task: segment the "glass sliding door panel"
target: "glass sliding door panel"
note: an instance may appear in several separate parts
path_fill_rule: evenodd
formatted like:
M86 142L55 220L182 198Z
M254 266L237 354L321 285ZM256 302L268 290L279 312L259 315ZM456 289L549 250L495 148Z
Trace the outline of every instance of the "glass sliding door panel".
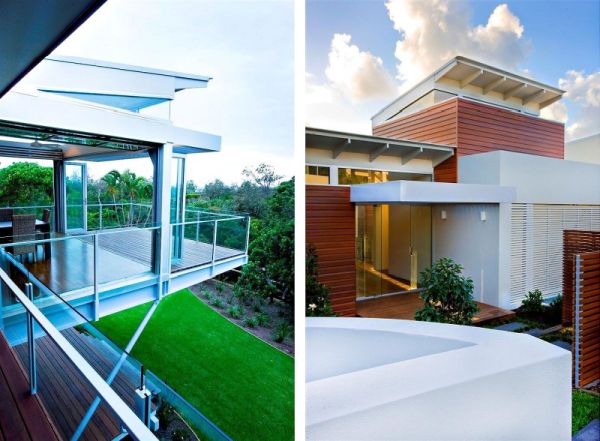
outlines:
M86 168L85 164L77 163L65 163L65 177L66 199L66 222L68 231L85 230L86 226L87 199L86 194L87 189L86 182Z
M376 268L381 260L381 248L380 244L381 240L380 232L381 228L380 222L381 218L376 214L381 207L372 205L358 205L356 208L356 260L357 282L357 297L367 297L381 294L381 278Z
M411 205L411 210L410 214L411 218L411 228L410 233L411 251L413 257L411 261L411 289L418 288L418 280L422 271L431 266L431 250L432 246L431 239L431 205Z

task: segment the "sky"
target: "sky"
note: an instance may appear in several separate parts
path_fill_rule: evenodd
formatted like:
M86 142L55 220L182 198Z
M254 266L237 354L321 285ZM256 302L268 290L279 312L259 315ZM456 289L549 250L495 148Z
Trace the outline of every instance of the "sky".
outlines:
M243 167L257 165L262 162L273 165L280 174L290 177L293 173L293 92L294 88L293 41L293 2L282 0L259 1L247 0L230 1L226 0L110 0L55 50L53 54L83 57L170 70L213 77L207 88L178 92L172 106L171 119L176 125L222 136L221 152L188 155L187 177L200 185L218 178L227 183L241 183ZM89 175L97 178L117 165L121 169L128 167L140 174L148 176L152 173L149 160L130 160L103 164L91 163L88 167Z
M454 56L459 54L533 78L566 91L563 99L543 110L542 116L566 123L566 140L579 138L600 132L600 0L543 1L437 0L308 0L306 10L306 124L310 126L362 133L371 133L370 117L406 90Z

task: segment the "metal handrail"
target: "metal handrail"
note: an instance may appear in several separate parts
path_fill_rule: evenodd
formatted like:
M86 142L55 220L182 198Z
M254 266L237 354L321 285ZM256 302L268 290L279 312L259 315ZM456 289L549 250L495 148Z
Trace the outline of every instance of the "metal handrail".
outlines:
M12 292L26 310L75 367L86 379L102 399L119 419L130 435L136 440L144 441L149 440L158 440L155 436L143 423L128 406L89 364L85 359L68 341L39 309L33 303L10 278L4 270L0 268L0 278Z

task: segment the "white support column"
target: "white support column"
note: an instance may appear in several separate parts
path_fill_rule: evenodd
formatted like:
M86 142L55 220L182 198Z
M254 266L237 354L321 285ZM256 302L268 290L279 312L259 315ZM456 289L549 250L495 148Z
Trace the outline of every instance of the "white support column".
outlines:
M173 152L172 144L168 143L152 151L151 156L154 166L153 223L160 226L158 233L158 239L155 245L156 260L155 263L155 269L160 278L159 298L166 294L168 290L168 283L170 279L171 253L170 198L171 172L171 164Z
M329 184L332 185L338 185L338 166L334 165L330 166L330 178L329 176L330 181Z

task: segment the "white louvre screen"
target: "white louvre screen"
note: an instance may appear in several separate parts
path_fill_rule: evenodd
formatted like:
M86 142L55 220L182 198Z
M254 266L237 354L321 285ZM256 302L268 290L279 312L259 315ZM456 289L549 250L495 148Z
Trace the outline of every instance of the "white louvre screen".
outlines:
M563 229L600 231L600 206L565 205L523 204L512 204L511 219L511 273L510 294L511 304L515 307L519 306L527 292L536 289L541 290L545 297L551 297L562 293L563 255Z

